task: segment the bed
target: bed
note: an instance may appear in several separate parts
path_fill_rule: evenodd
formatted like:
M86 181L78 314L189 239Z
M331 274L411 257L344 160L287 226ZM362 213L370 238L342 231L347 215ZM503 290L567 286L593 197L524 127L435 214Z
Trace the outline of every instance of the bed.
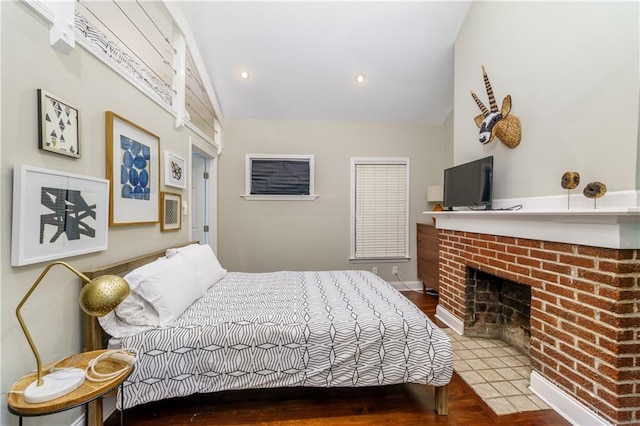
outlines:
M297 387L364 387L411 383L435 386L437 414L447 414L447 387L453 371L453 352L449 338L412 303L379 277L367 271L285 271L266 273L228 272L221 267L209 246L191 245L163 250L121 263L85 272L91 278L105 274L124 275L132 288L132 294L116 311L97 321L87 315L84 319L84 351L103 348L110 344L138 351L136 368L125 384L118 402L121 409L168 398L238 389ZM89 408L89 424L101 424L101 404L92 404Z

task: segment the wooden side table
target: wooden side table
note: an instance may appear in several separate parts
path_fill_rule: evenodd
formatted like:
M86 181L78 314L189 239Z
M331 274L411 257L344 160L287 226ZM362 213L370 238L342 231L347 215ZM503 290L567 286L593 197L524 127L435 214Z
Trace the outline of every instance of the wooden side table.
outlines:
M118 376L108 381L102 382L93 382L85 379L82 385L67 395L42 403L26 403L22 393L13 392L22 392L26 387L37 379L37 374L34 372L22 378L13 385L7 399L9 412L18 416L21 426L23 417L43 416L67 410L85 405L85 424L91 424L90 420L87 416L86 407L89 403L95 402L108 393L114 390L126 380L133 370L133 366L130 366ZM69 356L55 364L55 368L74 367L85 369L90 361L108 350L97 350ZM121 369L128 365L123 361L115 360L108 358L100 361L96 367L96 371L107 374ZM94 419L94 424L102 425L102 417L98 422ZM123 419L121 416L121 424Z

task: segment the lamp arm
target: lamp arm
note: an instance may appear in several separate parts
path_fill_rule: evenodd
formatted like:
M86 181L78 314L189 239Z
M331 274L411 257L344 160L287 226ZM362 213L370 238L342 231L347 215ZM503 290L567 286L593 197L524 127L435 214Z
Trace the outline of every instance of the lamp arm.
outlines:
M37 367L37 386L42 386L43 383L41 367L41 359L39 353L27 328L20 311L22 307L45 276L53 266L58 265L64 266L84 281L90 283L90 279L65 262L57 261L48 265L40 275L18 305L16 309L16 315L23 332L24 333L36 359Z

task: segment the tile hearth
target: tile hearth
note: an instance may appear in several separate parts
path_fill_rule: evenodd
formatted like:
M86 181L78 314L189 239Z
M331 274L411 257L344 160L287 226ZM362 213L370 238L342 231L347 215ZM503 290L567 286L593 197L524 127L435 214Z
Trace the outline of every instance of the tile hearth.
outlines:
M551 408L541 399L529 390L529 379L531 370L529 357L523 354L517 349L498 339L461 336L449 328L442 328L451 339L454 352L454 368L456 372L487 404L498 415L504 415L527 411L533 411Z

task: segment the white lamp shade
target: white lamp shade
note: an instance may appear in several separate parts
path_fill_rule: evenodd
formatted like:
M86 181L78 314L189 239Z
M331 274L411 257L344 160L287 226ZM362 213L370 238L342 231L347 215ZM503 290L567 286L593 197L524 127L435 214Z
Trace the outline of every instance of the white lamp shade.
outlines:
M443 186L441 185L433 185L427 187L427 201L430 202L441 202L443 199Z

